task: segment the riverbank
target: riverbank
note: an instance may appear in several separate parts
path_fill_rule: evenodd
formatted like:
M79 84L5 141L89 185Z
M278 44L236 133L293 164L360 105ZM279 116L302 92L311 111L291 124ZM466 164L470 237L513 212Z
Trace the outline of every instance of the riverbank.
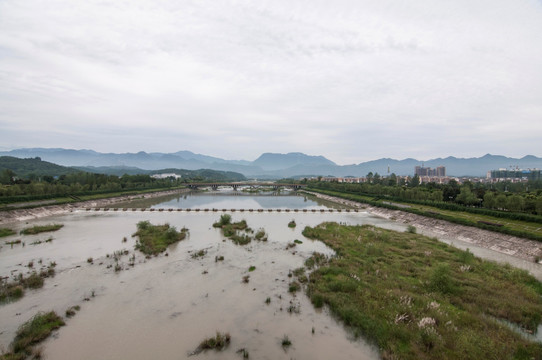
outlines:
M159 191L150 193L129 195L119 196L108 198L97 199L79 202L57 205L51 205L40 207L25 209L16 209L4 211L0 213L0 225L21 221L26 221L39 218L67 213L83 207L105 207L116 203L140 199L154 198L163 196L183 193L191 191L190 189L174 189L176 190Z
M526 239L467 226L451 223L446 221L422 216L402 211L376 207L371 206L357 202L319 193L304 190L304 192L325 200L360 209L364 209L373 214L388 219L411 225L417 228L419 232L429 236L433 236L451 243L455 239L481 247L533 262L537 259L542 258L542 243L532 240Z
M326 306L356 334L375 342L380 350L382 359L427 360L436 359L540 359L542 345L533 334L540 332L540 321L542 313L542 285L524 270L476 258L471 252L451 247L433 238L407 232L397 232L371 226L348 226L330 222L313 227L306 227L302 233L308 238L321 241L335 250L338 256L321 262L307 283L307 293L316 309Z

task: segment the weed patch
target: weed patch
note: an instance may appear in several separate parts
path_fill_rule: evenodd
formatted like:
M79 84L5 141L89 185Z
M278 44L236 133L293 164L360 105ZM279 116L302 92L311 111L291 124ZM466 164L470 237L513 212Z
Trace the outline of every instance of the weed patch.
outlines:
M230 333L221 333L217 331L215 336L203 340L192 354L197 354L203 351L213 349L219 351L224 349L230 344L231 338Z
M60 317L54 312L53 311L46 313L39 313L25 323L19 328L13 341L11 344L11 352L3 355L1 359L23 359L32 354L32 347L47 338L52 332L65 324L61 317Z
M44 225L40 226L37 225L32 227L26 228L20 231L20 234L27 235L32 235L44 232L49 232L56 231L60 229L65 225L62 224L52 224L48 225Z
M11 229L7 228L0 228L0 237L4 237L16 234L16 232Z
M134 238L136 236L139 238L136 242L135 248L147 255L156 255L165 251L168 246L186 238L189 229L183 227L181 231L177 231L175 227L171 227L167 223L163 225L153 225L148 221L142 221L137 224L137 232L133 234Z

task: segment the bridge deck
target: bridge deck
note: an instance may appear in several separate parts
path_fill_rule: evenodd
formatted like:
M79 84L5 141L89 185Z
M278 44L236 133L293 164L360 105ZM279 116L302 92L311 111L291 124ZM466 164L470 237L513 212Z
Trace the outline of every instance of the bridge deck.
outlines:
M147 211L150 212L245 212L268 213L272 213L274 212L279 213L283 212L287 213L291 212L298 213L324 213L359 212L359 209L277 209L228 209L224 208L220 209L214 208L169 208L167 209L161 208L93 208L82 208L81 210L87 211L116 212L120 211L143 212Z

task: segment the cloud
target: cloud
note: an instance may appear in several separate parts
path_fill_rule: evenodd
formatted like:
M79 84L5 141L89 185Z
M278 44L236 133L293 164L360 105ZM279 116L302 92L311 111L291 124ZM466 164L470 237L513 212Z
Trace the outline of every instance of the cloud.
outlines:
M223 157L255 159L262 152L298 151L324 155L341 164L385 157L477 156L488 152L513 156L542 155L536 141L542 133L542 6L536 2L487 1L438 1L420 0L403 4L392 1L262 1L195 1L137 0L106 3L96 0L82 2L1 0L0 5L0 125L3 134L1 147L25 147L29 146L91 148L101 151L176 151L182 149Z

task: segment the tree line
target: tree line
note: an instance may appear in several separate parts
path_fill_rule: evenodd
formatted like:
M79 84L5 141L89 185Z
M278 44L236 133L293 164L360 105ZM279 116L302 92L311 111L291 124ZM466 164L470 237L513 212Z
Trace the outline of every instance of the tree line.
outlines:
M473 183L468 181L461 184L452 179L448 184L426 183L420 184L418 175L407 180L396 177L393 173L390 177L383 178L370 173L367 177L367 183L348 183L313 181L309 181L310 186L325 190L331 190L376 197L384 197L393 200L421 203L426 203L432 205L438 203L459 205L465 207L473 207L512 212L521 212L542 215L542 181L532 181L525 183L513 183L507 182L492 184Z
M0 199L4 200L16 200L17 197L25 197L29 199L33 199L60 196L74 195L77 196L96 193L119 192L117 191L170 188L181 185L184 180L172 178L158 179L154 178L149 175L126 175L120 176L90 173L86 172L79 172L67 174L56 177L46 175L39 177L34 177L30 176L26 179L19 179L13 171L7 169L0 172Z

